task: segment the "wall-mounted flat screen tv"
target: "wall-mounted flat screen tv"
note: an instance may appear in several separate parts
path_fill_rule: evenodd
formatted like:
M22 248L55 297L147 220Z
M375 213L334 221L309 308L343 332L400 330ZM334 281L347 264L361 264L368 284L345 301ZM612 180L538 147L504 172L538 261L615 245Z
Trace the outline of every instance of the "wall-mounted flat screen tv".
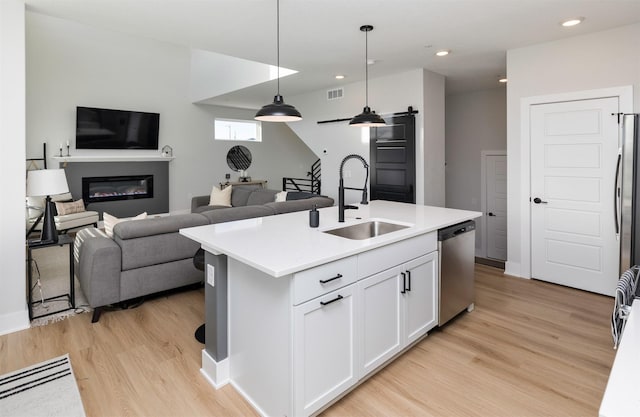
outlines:
M116 110L85 107L77 107L76 118L76 149L158 149L159 121L159 114L134 111Z

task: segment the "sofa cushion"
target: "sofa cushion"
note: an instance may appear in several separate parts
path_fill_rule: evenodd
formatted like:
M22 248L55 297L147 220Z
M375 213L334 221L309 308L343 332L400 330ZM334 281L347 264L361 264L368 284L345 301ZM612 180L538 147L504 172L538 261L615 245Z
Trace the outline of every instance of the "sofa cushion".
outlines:
M268 216L275 214L274 210L264 205L258 205L254 206L237 207L207 211L202 213L202 216L205 216L211 224L220 223L237 220Z
M162 234L178 232L182 228L204 225L208 224L208 220L203 215L191 213L192 214L180 214L176 215L152 217L134 222L125 222L117 224L114 228L114 235L123 240L131 239Z
M208 224L208 219L201 214L182 214L178 215L144 219L133 222L124 222L114 226L114 240L122 248L122 271L185 259L191 259L200 247L198 243L179 234L179 229L189 227L199 226Z
M279 191L275 190L265 189L257 189L252 192L249 197L247 201L247 206L260 205L275 201L275 196Z
M137 269L125 270L121 272L120 289L120 296L122 300L125 300L200 282L204 281L204 272L195 268L193 264L193 260L190 258L172 262L159 264Z
M59 215L54 217L56 229L60 231L89 225L93 224L97 225L99 218L99 213L95 211L84 211L82 212L64 215Z
M231 203L233 207L246 206L250 195L254 191L263 188L259 185L243 185L239 186L235 185L233 189L231 197Z
M320 196L317 194L309 192L299 191L289 191L286 197L286 201L298 200L311 198L318 197L326 197L324 196Z
M292 212L312 209L314 205L318 208L329 207L333 205L334 201L332 198L318 196L304 199L281 202L274 202L265 204L266 207L269 207L274 210L275 214L282 214Z
M205 206L201 206L194 209L192 209L192 213L201 213L212 210L221 209L226 209L230 207L226 206L221 206L217 205L213 206L209 205L203 205Z

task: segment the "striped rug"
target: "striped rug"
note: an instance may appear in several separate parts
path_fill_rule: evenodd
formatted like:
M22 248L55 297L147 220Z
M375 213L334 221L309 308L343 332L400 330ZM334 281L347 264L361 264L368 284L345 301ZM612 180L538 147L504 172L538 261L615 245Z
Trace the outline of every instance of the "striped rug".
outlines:
M85 417L84 410L68 354L11 373L0 376L0 416L46 416Z

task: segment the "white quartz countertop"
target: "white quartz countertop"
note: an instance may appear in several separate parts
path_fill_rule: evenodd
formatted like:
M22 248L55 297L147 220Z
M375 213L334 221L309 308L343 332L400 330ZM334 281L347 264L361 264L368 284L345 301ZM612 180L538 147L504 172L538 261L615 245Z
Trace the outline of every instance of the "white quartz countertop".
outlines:
M305 211L182 229L181 234L201 244L202 248L214 254L224 254L274 277L280 277L389 244L433 231L451 225L479 217L483 214L479 212L384 201L371 201L369 205L358 205L359 210L345 210L345 223L338 223L338 206L320 209L320 225L317 229L309 227L309 212ZM411 227L369 239L353 240L322 232L326 230L366 221L370 219L378 219L404 224Z
M640 299L633 301L631 313L627 321L608 381L599 412L600 417L609 417L640 416L640 386L637 381L640 374Z

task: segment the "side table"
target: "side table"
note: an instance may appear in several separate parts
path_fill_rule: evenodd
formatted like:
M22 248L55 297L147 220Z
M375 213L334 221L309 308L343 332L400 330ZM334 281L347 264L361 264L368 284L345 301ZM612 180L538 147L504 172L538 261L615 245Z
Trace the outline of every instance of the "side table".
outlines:
M28 281L28 311L30 320L37 318L48 316L54 314L71 309L75 309L75 295L73 254L74 250L74 239L67 235L59 235L58 242L53 243L49 242L31 241L27 241L27 259ZM41 301L33 301L33 270L32 265L33 261L32 254L33 250L55 246L64 246L69 245L69 293L53 296L43 300L48 301L64 298L68 299L69 307L37 316L33 317L33 305Z

